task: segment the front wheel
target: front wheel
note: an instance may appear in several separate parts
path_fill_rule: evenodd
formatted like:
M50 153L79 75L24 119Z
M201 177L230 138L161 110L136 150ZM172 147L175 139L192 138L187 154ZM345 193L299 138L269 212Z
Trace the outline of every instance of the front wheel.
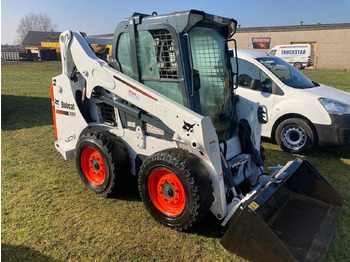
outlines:
M145 160L140 169L138 180L140 195L146 208L152 216L162 224L180 231L187 230L202 219L209 210L213 200L213 194L212 183L209 177L209 174L198 157L182 149L169 149L156 153Z
M280 123L277 128L275 134L275 139L278 145L285 151L291 153L304 153L313 147L315 143L316 137L315 133L307 121L303 119L297 118L290 118L292 119L287 119Z

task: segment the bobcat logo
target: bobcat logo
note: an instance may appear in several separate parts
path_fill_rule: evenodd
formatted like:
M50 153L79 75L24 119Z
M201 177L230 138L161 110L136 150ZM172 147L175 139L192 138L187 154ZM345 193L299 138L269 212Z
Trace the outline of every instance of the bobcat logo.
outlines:
M55 104L58 105L59 105L59 100L55 99Z
M184 121L184 123L183 128L185 132L189 133L193 133L194 129L192 128L196 125L194 124L192 124L192 125Z

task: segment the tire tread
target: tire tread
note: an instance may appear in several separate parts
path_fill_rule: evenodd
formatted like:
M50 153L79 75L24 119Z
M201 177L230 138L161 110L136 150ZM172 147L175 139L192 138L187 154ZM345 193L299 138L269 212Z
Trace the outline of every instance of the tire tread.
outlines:
M107 131L102 132L94 132L88 133L82 136L79 141L77 147L78 147L81 140L89 139L94 140L101 144L102 148L107 152L108 161L112 163L110 166L110 173L114 173L114 178L105 190L101 192L97 192L89 188L87 189L94 191L98 196L108 197L116 195L120 188L123 176L130 174L130 162L128 153L126 148L122 141L117 136ZM75 161L80 161L79 159Z
M200 162L199 158L186 150L178 148L171 148L156 153L145 160L140 169L138 180L140 194L144 203L150 200L142 195L142 185L145 181L145 169L152 161L162 161L167 162L177 167L184 175L190 188L190 190L194 203L191 210L191 214L188 220L181 225L173 226L165 223L165 225L170 226L174 229L179 231L183 231L187 230L200 221L208 212L214 199L213 196L212 182L204 166ZM153 216L152 211L148 208L147 208ZM157 217L155 217L158 221Z

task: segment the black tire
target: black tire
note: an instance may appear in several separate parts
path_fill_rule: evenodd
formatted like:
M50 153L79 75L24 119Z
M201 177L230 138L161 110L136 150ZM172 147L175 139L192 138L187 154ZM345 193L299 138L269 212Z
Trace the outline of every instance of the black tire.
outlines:
M285 120L279 124L276 130L275 135L275 139L278 145L285 151L291 153L304 153L311 149L315 145L316 135L312 128L306 120L298 118L291 118Z
M302 69L303 66L302 65L300 62L296 62L295 64L294 62L294 67L299 70Z
M130 161L128 153L125 146L119 138L108 132L95 132L87 134L80 138L77 144L75 152L75 162L78 175L84 186L89 190L100 196L110 196L115 195L120 187L121 178L130 174ZM92 165L89 167L89 162Z
M146 208L153 217L162 224L179 231L187 230L200 221L208 212L214 199L213 192L212 183L208 172L198 157L183 149L177 149L173 148L158 152L152 155L145 160L140 169L138 181L140 195ZM163 193L154 193L154 181L157 181L156 176L163 172L168 172L171 174L170 183L167 179L163 186L160 182L155 184L161 186L156 188ZM179 183L173 184L172 181L177 179L180 181L183 188L183 192L185 199L182 210L176 202L176 197L183 199L183 196L179 192ZM175 198L175 204L169 204L165 203L165 208L159 207L166 199L170 201ZM155 198L160 196L164 199L162 200Z

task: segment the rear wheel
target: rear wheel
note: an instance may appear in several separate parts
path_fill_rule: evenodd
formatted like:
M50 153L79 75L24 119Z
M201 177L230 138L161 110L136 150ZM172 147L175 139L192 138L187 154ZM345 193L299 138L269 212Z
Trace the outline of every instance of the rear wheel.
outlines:
M128 154L124 145L119 138L112 134L107 132L96 133L91 133L84 136L78 141L75 153L75 162L78 174L85 187L90 190L101 196L109 196L117 192L120 185L120 179L124 176L128 175L130 170L130 163Z
M316 136L313 130L307 121L303 119L297 118L290 118L292 119L287 119L280 123L276 130L275 135L275 139L278 145L285 151L291 153L304 153L308 151L315 144L315 140Z
M180 231L188 229L203 218L209 210L213 200L213 193L212 184L207 171L198 157L182 149L167 149L151 156L145 160L141 167L138 180L140 195L145 206L152 216L161 223Z
M295 64L294 62L294 67L299 70L302 69L302 64L300 62L296 62Z

